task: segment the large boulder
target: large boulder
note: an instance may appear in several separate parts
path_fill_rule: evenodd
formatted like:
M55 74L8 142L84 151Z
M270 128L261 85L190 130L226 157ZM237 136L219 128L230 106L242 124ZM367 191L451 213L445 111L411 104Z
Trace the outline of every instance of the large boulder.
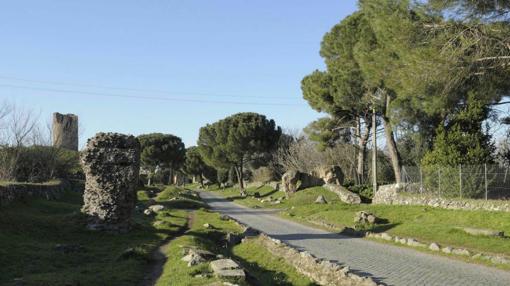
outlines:
M325 184L333 184L342 185L344 181L344 174L340 167L338 166L322 166L318 168L313 172L315 176L323 180Z
M210 262L210 266L215 275L220 278L231 281L240 282L245 281L245 273L243 269L234 261L230 259L220 259Z
M294 170L286 172L282 177L282 182L281 187L288 197L289 196L298 191L302 189L316 186L320 186L324 184L323 180L319 178L312 175Z
M99 133L94 137L89 139L86 147L81 156L81 161L86 178L84 197L84 204L81 211L88 216L88 228L95 230L104 230L118 232L124 232L130 229L131 223L131 218L136 202L136 190L139 177L140 161L140 145L136 137L115 133Z
M360 204L361 200L360 196L350 191L344 187L340 185L332 184L327 184L326 183L325 188L334 193L337 194L340 199L344 202L348 204Z

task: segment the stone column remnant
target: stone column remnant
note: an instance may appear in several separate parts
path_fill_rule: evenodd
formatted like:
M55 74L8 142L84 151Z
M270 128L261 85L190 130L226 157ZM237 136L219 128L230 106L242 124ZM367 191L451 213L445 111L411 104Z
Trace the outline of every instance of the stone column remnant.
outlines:
M57 112L53 114L52 128L53 146L56 147L62 148L78 151L78 116L71 114L61 114Z
M101 230L119 232L126 232L130 229L132 212L136 203L136 190L138 182L140 163L140 144L136 137L115 133L99 133L94 137L88 140L87 145L81 156L81 161L86 177L83 212L89 216L88 229Z

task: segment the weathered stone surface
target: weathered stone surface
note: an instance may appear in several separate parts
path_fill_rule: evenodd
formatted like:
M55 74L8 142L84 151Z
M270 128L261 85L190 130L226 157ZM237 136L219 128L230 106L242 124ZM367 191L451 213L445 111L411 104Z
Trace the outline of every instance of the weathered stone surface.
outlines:
M132 212L136 203L136 189L138 181L140 162L140 145L136 137L115 133L99 133L88 141L87 145L81 156L81 161L86 178L83 212L89 216L88 228L92 229L124 232L130 229Z
M69 189L69 184L63 181L56 181L49 183L42 184L28 183L14 183L0 186L0 206L7 205L13 202L18 201L26 201L33 198L40 198L48 200L53 200L59 198L65 190Z
M301 252L280 242L276 242L272 239L265 235L261 235L257 241L259 243L266 249L274 255L283 259L296 268L296 270L306 276L319 285L334 285L357 286L376 286L377 284L370 278L366 277L362 277L350 272L349 267L343 267L336 263L325 260L318 259L306 251Z
M316 204L327 204L327 202L325 198L323 197L325 196L319 195L315 201Z
M216 276L227 280L244 281L245 279L245 273L238 264L234 261L230 259L221 259L210 262L210 266Z
M280 189L281 184L280 182L272 181L273 182L269 182L268 185L269 186L274 190L279 191Z
M52 131L53 147L63 148L71 150L78 151L78 116L71 114L61 114L57 112L53 114Z
M408 246L419 247L426 247L426 245L417 241L417 240L410 238L407 239L407 244Z
M392 184L390 185L384 185L379 187L377 192L375 193L372 201L374 204L405 205L421 205L448 209L461 210L478 210L495 211L510 212L510 203L506 200L482 200L466 199L442 198L432 195L412 193L401 194L406 190L406 184Z
M361 200L360 196L348 190L344 187L340 185L332 184L327 184L323 186L330 191L338 195L339 199L348 204L360 204Z
M436 243L432 242L434 243L432 243L429 245L429 249L433 251L439 251L441 250L440 246Z
M468 250L464 249L456 249L458 248L451 250L451 253L457 255L470 256L471 253Z
M286 195L289 196L298 191L302 189L317 186L323 185L323 180L308 174L293 170L292 170L285 173L282 177L282 181L281 186Z
M342 185L344 181L344 174L340 167L338 166L322 166L318 168L313 172L313 175L323 180L325 184L333 184Z
M158 205L152 205L148 207L152 212L157 213L165 209L165 206L157 204Z
M354 219L354 223L363 224L375 224L377 220L377 217L371 213L366 211L360 211L356 213Z
M459 229L469 234L477 236L487 236L498 237L502 237L504 236L504 232L503 231L499 231L488 229L483 229L467 227L457 227L457 229Z
M450 247L445 247L440 250L444 253L451 254L453 249Z

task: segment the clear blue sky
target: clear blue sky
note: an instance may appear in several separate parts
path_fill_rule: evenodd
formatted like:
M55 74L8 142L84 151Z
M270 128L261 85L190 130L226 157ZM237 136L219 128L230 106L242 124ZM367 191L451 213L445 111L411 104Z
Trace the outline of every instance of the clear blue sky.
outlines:
M184 1L164 0L114 0L61 1L17 0L0 3L0 100L5 99L36 111L44 121L48 121L54 111L78 114L84 131L83 138L88 138L101 131L113 131L137 135L152 132L172 133L183 138L187 146L195 145L200 127L234 113L248 111L261 113L273 119L284 128L299 129L320 116L301 97L300 84L302 77L323 65L319 52L321 38L331 27L356 9L356 1L335 0L261 0L255 1L241 0L188 0ZM218 101L241 102L248 104L214 103ZM172 100L184 99L193 101Z

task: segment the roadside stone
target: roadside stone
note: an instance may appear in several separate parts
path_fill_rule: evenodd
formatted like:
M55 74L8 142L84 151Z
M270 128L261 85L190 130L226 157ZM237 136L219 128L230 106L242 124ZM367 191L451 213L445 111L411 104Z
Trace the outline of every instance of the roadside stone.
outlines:
M230 219L231 218L227 215L221 215L220 218L220 220L225 221L229 221Z
M425 247L426 245L422 243L421 243L416 240L412 238L408 238L407 240L407 244L408 246L419 247Z
M376 216L369 212L365 211L360 211L356 213L354 219L354 223L365 224L374 224L377 220Z
M245 280L246 275L243 269L234 261L230 259L220 259L210 262L210 266L215 275L220 278L234 281L239 282Z
M490 259L490 260L492 263L499 264L510 264L510 260L506 258L499 256L495 256Z
M340 167L338 166L322 166L318 168L312 173L317 177L323 180L325 184L335 184L339 185L343 184L344 180L344 174Z
M383 232L385 233L381 233L380 236L380 238L385 240L390 241L393 239L392 236L387 233Z
M470 252L468 250L464 249L458 249L456 248L452 250L452 254L466 256L470 256Z
M323 197L325 196L319 195L315 201L316 204L327 204L327 202L325 198Z
M442 252L447 254L451 254L453 249L450 247L445 247L441 249Z
M208 223L205 223L204 225L203 223L203 227L209 229L213 227Z
M327 184L323 186L330 191L336 194L337 194L341 201L348 204L360 204L361 200L360 196L350 191L346 188L340 185L332 184Z
M250 227L247 227L242 234L243 237L252 237L257 236L261 233L259 231Z
M148 207L152 212L157 213L165 209L165 206L158 204L156 205L152 205Z
M290 196L296 192L300 190L305 188L323 185L324 183L322 179L315 177L311 175L294 170L290 170L285 173L282 177L282 181L281 186L283 191L285 192L286 196Z
M441 248L440 247L437 243L434 242L429 245L429 249L433 251L440 251Z
M147 216L150 216L154 214L150 209L145 209L143 213Z
M241 243L242 239L242 236L238 234L232 233L227 233L225 236L225 241L227 244L228 245L233 246L238 244Z

